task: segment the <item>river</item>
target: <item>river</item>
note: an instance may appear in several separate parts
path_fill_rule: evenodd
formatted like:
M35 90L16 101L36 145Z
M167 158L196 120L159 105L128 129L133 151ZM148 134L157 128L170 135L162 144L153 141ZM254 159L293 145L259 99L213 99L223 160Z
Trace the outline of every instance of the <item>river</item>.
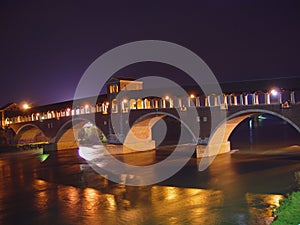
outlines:
M37 154L33 151L25 151L0 154L0 224L6 225L15 224L68 224L72 225L113 224L135 224L139 225L170 224L181 224L236 225L269 224L272 220L272 209L278 205L284 194L294 190L297 186L295 179L295 172L300 171L300 156L299 135L286 123L270 117L262 117L252 122L247 120L237 128L230 138L233 148L238 150L231 153L217 156L208 169L202 172L198 172L198 166L201 159L192 158L178 173L166 180L155 185L135 187L112 182L95 172L83 159L79 157L77 149L60 151L46 155ZM147 152L116 157L120 159L134 164L157 162L165 158L171 151L171 146L161 148L157 151Z

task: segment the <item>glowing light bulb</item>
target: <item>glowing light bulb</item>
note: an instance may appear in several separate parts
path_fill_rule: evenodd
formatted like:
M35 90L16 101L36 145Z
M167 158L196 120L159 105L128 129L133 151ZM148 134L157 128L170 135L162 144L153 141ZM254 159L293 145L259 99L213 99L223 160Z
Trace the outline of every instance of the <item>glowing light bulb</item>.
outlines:
M278 91L274 89L273 90L272 88L271 93L273 96L277 96L278 95Z
M26 103L24 103L22 107L23 107L24 110L29 109L31 107Z

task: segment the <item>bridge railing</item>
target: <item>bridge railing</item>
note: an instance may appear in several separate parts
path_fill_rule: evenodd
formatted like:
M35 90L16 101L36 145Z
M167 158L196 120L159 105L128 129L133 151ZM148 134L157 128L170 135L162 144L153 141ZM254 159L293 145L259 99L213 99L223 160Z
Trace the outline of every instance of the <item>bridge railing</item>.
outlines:
M35 112L29 115L21 115L13 117L7 117L5 120L5 124L7 125L11 124L27 122L36 121L42 121L50 119L59 119L65 117L71 117L71 116L87 114L99 112L98 113L106 114L108 113L109 103L107 102L102 102L104 103L99 103L94 106L89 105L87 104L83 106L79 106L75 108L72 108L71 106L64 109L56 110L50 110L46 112Z
M220 107L225 109L229 106L236 106L241 105L246 106L272 104L284 104L289 105L296 104L295 92L291 91L288 96L280 92L268 92L266 93L259 91L260 92L235 94L236 93L218 95L214 94L207 96L202 95L200 96L195 96L193 93L189 96L182 97L172 96L166 96L162 98L155 98L133 99L129 99L125 98L120 101L113 99L111 105L111 113L127 112L132 109L167 108L179 108L183 110L190 107Z
M214 94L206 96L202 95L198 96L191 94L188 96L180 97L167 95L162 98L155 97L140 99L130 99L124 98L121 102L114 99L109 103L108 101L91 105L87 104L79 106L75 108L69 107L57 110L50 110L46 112L35 112L29 115L21 115L5 119L5 125L25 122L36 121L42 121L50 119L58 119L64 117L94 113L100 113L104 114L113 113L126 113L133 109L143 109L178 108L181 110L185 110L190 107L219 107L226 110L230 106L237 106L241 105L246 106L272 104L281 104L284 108L297 103L296 100L295 90L288 93L279 92L272 91L265 93L260 91L252 93L244 93L234 94L236 93L218 95Z

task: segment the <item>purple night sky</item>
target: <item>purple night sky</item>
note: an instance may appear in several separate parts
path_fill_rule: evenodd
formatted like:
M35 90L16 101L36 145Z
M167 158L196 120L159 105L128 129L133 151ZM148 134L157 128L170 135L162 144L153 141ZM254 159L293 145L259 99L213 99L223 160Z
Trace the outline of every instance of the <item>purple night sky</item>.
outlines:
M222 82L228 81L299 76L300 72L299 54L300 46L300 1L263 1L259 0L247 1L232 1L211 0L189 2L177 1L181 3L161 1L136 1L113 3L106 1L45 1L16 1L12 0L0 2L0 26L1 30L0 41L0 71L1 75L0 106L10 102L19 102L25 100L31 103L40 105L72 99L77 84L80 78L89 65L98 57L105 52L119 45L133 41L154 39L173 42L188 48L198 54L209 66L215 74L218 80ZM189 82L181 72L167 66L163 66L156 63L150 66L146 63L129 67L121 71L119 75L137 77L141 75L164 75L179 82Z

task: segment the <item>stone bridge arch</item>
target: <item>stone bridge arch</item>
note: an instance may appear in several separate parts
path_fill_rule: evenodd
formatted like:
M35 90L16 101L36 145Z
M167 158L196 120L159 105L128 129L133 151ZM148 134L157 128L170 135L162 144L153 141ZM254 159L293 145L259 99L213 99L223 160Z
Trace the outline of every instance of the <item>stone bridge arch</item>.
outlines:
M26 124L18 128L15 132L14 142L17 144L26 144L44 142L49 142L49 138L45 135L44 131L38 126L34 124L30 123L28 124Z
M229 138L231 134L240 123L251 116L257 114L269 114L281 119L285 121L293 127L300 133L300 129L299 125L298 125L289 118L283 115L278 112L270 111L272 110L260 109L248 109L241 111L237 112L230 115L224 120L220 123L217 126L211 133L207 147L208 147L208 150L206 154L208 156L217 155L217 154L230 151L230 147Z
M199 132L199 127L197 130L197 126L192 126L177 116L172 113L155 111L156 112L150 112L146 114L142 115L136 120L132 124L124 140L123 145L127 148L137 151L144 151L151 150L158 146L163 140L167 131L166 123L162 123L165 125L160 126L161 132L162 137L156 142L153 140L152 129L159 121L163 121L163 119L168 117L174 119L180 123L181 130L186 129L191 138L191 143L196 145L198 140ZM182 139L180 139L178 144L182 143Z
M89 120L85 118L76 118L68 121L63 124L58 131L55 137L53 138L52 143L55 143L56 145L57 150L66 149L71 149L78 148L78 138L79 134L86 125L89 124L95 128L99 134L99 135L103 135L106 140L106 138L103 133L96 124ZM104 139L100 137L101 141ZM90 144L94 144L92 143L87 143Z

